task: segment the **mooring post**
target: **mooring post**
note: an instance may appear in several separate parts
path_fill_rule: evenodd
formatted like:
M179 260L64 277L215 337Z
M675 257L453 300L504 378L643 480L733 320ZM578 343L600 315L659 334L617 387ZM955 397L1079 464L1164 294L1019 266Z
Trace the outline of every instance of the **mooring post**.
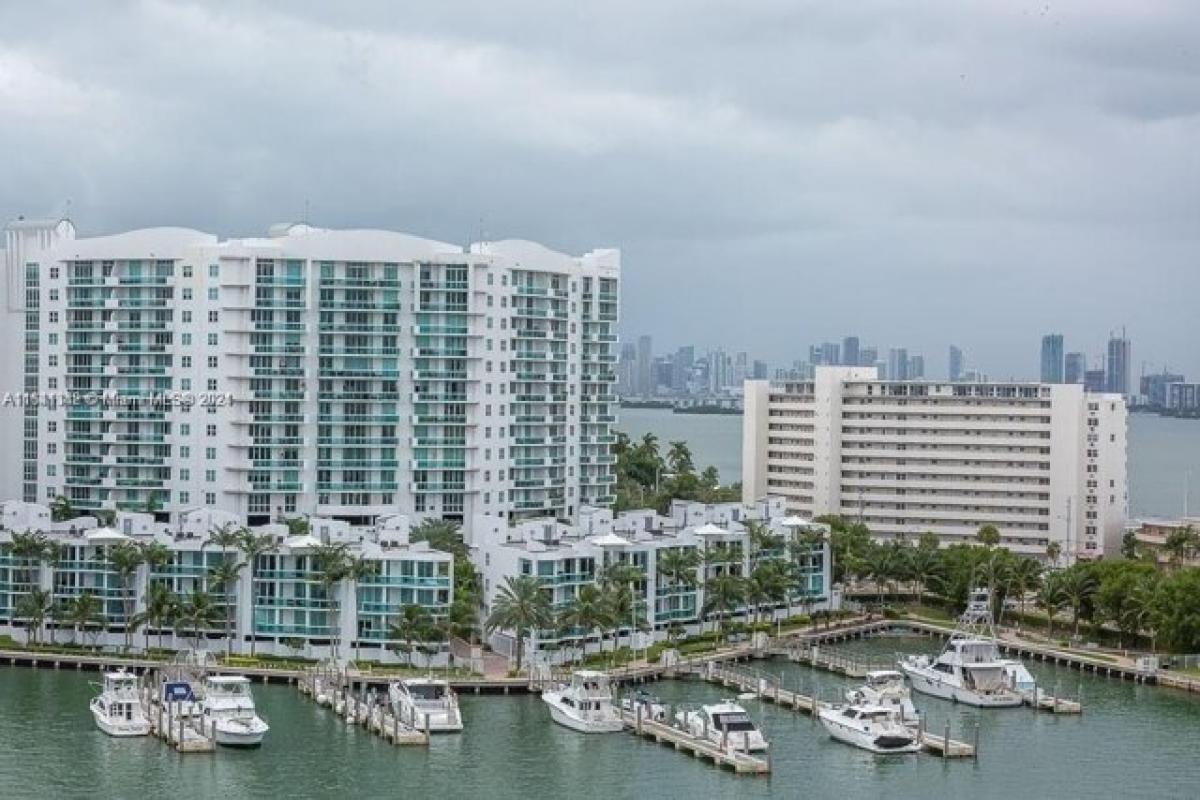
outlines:
M947 720L944 727L943 748L942 755L943 759L948 757L949 744L950 738L950 722Z
M980 724L976 721L974 728L974 737L972 757L976 760L978 760L979 754L979 744Z

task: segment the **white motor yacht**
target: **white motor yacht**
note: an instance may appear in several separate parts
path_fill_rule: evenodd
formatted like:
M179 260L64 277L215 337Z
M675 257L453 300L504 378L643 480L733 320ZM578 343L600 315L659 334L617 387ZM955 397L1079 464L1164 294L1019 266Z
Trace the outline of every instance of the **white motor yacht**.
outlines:
M427 730L432 733L445 732L459 732L464 730L456 694L446 681L432 678L416 678L392 682L389 687L389 699L395 712L401 720L412 724L416 730Z
M559 689L543 692L542 699L549 706L552 718L555 722L577 731L585 733L603 733L618 732L623 729L623 721L613 704L609 678L604 672L581 670L572 673L570 684Z
M731 700L727 700L719 703L701 706L699 710L691 711L681 711L676 714L676 720L682 727L696 737L707 737L710 741L729 748L751 752L768 750L768 743L757 728L744 708Z
M139 693L137 675L122 670L105 674L101 693L90 702L90 709L97 725L102 731L111 736L120 737L147 736L151 731L150 721L144 710Z
M864 703L837 707L823 706L818 713L819 720L834 739L877 754L912 753L921 750L917 731L902 722L899 711L892 707L877 706Z
M852 705L867 705L893 709L897 711L900 721L908 725L919 725L919 714L911 699L911 693L905 681L903 673L895 670L875 670L867 672L864 684L845 693L846 701Z
M958 625L940 654L934 658L923 655L908 656L900 660L899 666L911 682L915 690L929 695L980 707L1013 707L1023 704L1022 695L1011 687L1006 665L1010 663L1001 657L992 626L989 593L985 590L973 590L967 609L960 618Z
M257 715L249 679L243 676L208 676L205 680L203 697L200 702L203 728L220 745L232 747L254 747L259 746L270 727Z

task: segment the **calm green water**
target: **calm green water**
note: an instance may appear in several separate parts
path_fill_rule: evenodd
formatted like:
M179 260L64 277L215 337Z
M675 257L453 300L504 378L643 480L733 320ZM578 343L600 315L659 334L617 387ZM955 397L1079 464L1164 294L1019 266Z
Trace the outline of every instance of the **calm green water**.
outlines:
M773 745L773 775L768 778L740 777L628 734L586 737L554 725L536 697L463 697L466 733L435 738L430 749L396 748L344 724L284 686L255 687L260 707L273 727L262 749L180 757L155 740L113 740L94 729L87 707L93 674L0 668L0 784L5 798L102 798L381 797L517 799L667 797L942 798L1138 797L1177 798L1200 796L1200 765L1194 752L1200 727L1200 698L1033 664L1042 685L1062 684L1064 694L1082 695L1087 711L1082 717L1055 717L1026 710L973 711L921 696L917 700L936 730L949 718L955 735L966 736L980 722L980 761L944 761L928 756L878 758L832 741L806 717L751 700L745 704L761 721ZM851 681L778 661L757 664L781 675L788 684L831 699ZM721 690L698 682L667 681L653 688L672 704L721 698ZM931 648L930 639L885 639L858 645L880 654Z
M1130 414L1129 419L1128 473L1131 517L1180 515L1183 511L1184 486L1188 486L1190 514L1200 513L1200 420L1177 419L1147 414ZM716 466L723 484L740 481L742 461L742 416L673 414L670 410L622 408L620 412L618 428L636 439L649 431L658 436L664 453L668 441L681 440L688 442L698 467Z

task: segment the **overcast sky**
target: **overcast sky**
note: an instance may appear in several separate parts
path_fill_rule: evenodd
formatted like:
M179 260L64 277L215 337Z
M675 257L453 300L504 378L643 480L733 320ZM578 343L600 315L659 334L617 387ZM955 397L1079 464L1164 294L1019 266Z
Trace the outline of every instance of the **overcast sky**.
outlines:
M666 2L239 3L236 12L176 3L92 4L5 3L0 11L0 215L69 213L84 235L159 224L191 226L227 236L262 233L270 222L304 217L322 226L386 227L460 243L477 238L530 238L573 252L614 245L624 250L623 335L651 332L659 346L724 344L778 364L805 354L809 343L857 332L866 341L925 353L929 373L943 374L951 341L994 377L1035 375L1041 333L1061 330L1070 349L1100 355L1109 329L1127 325L1137 364L1170 365L1200 376L1200 3L1153 0L1045 2Z

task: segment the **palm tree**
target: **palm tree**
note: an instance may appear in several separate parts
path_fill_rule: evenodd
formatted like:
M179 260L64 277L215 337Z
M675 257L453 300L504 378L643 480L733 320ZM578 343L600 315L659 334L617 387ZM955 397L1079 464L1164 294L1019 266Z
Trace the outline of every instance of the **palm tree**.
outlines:
M209 531L206 539L201 546L202 550L210 546L218 548L224 556L229 550L237 549L240 545L243 534L241 530L229 522L215 527Z
M670 441L666 458L667 464L672 473L679 474L692 473L695 468L691 452L685 441Z
M52 501L50 505L51 515L52 521L59 522L66 521L74 518L76 514L69 499L62 495L58 495Z
M106 555L108 563L117 576L121 587L125 644L125 651L131 650L134 630L133 607L135 596L133 581L139 567L143 563L142 550L131 542L121 541L109 547Z
M1063 574L1062 588L1068 604L1072 610L1073 635L1077 637L1079 632L1079 623L1082 611L1091 601L1099 586L1093 571L1077 568L1067 570Z
M614 627L614 651L618 649L621 627L628 621L632 642L632 634L637 624L637 606L634 595L635 585L645 579L645 573L641 568L629 562L615 562L606 567L601 577L601 585L609 595L609 602L611 614L611 623Z
M241 572L246 565L235 556L231 558L227 557L209 569L209 580L213 588L223 593L224 621L225 627L224 631L227 645L227 657L232 656L233 628L233 614L238 602L237 586Z
M779 561L772 560L764 562L755 567L743 585L744 599L753 615L752 621L755 626L759 623L763 605L771 603L772 607L786 598L787 590L790 581Z
M1046 547L1046 555L1052 566L1057 567L1060 556L1062 551L1062 547L1060 543L1056 541L1050 541Z
M151 573L159 572L169 565L173 558L173 551L166 545L155 540L141 545L142 559Z
M149 627L155 627L158 637L158 649L163 650L162 636L164 628L172 622L178 605L178 598L165 583L156 582L149 585L145 609L134 616L139 618L139 627L145 626L146 645L148 650L149 632Z
M1008 575L1010 590L1019 597L1019 612L1023 618L1025 614L1026 604L1026 597L1029 592L1037 588L1040 583L1043 570L1042 565L1034 558L1025 557L1015 561Z
M1068 602L1068 598L1064 589L1061 573L1053 573L1045 579L1039 592L1037 600L1037 605L1046 611L1048 619L1048 633L1053 636L1055 617Z
M178 610L176 617L176 624L192 644L193 650L198 650L202 633L205 629L209 629L220 622L221 614L208 592L196 591L191 594Z
M1124 611L1125 618L1122 622L1122 627L1135 632L1148 631L1151 637L1151 653L1155 652L1159 624L1158 607L1158 585L1154 575L1148 575L1139 580L1130 593Z
M364 558L361 554L347 559L345 577L354 584L355 592L355 600L357 604L359 583L370 580L378 574L380 565L378 561ZM361 660L361 636L357 630L354 637L355 658L356 663Z
M267 536L260 536L255 534L247 528L241 528L235 546L242 552L249 570L250 579L252 584L254 580L259 557L273 552L276 548L275 541ZM250 634L250 641L251 645L250 656L254 657L256 653L256 633L252 630ZM254 594L251 591L251 598L247 598L248 602L252 600ZM253 619L253 609L250 615Z
M504 585L498 589L491 612L484 623L487 631L513 630L516 640L516 668L521 669L524 638L530 631L548 629L554 625L554 616L548 595L542 591L540 580L533 576L508 576Z
M863 565L866 575L870 577L875 584L878 593L879 605L883 607L884 601L885 584L892 578L896 566L893 551L889 548L877 545L873 547L868 551L863 560Z
M1200 538L1190 524L1179 528L1174 529L1167 535L1162 548L1168 555L1168 561L1173 569L1178 570L1189 559L1195 555L1197 548L1200 544Z
M674 585L694 588L698 583L698 570L702 561L700 554L694 547L681 547L660 550L656 560L656 569L659 574L668 576Z
M406 604L401 610L395 621L390 624L388 637L395 641L388 647L405 653L408 666L413 667L412 655L419 643L427 640L433 628L433 621L427 610L418 604Z
M920 545L910 550L907 557L909 575L919 588L917 595L918 602L923 598L930 583L937 579L942 570L942 559L937 549L931 549Z
M578 629L583 631L583 636L579 637L583 643L580 647L580 658L586 653L586 636L594 631L600 634L601 649L603 652L603 628L611 623L609 606L602 591L596 585L585 585L580 587L568 606L559 614L559 624L565 629Z
M54 611L54 600L51 592L40 589L34 589L18 599L14 610L16 618L25 620L27 625L27 643L36 644L40 642L41 631L46 619Z
M94 594L88 591L84 591L70 602L65 610L64 619L72 625L73 633L73 641L77 645L81 631L85 636L89 627L97 624L103 628L106 619L102 609L102 603Z
M27 530L23 532L14 532L12 536L11 551L12 556L25 562L24 573L25 579L24 583L32 588L40 588L42 583L41 576L41 569L45 562L56 560L57 554L56 545L52 543L44 532Z
M341 542L329 544L323 544L315 548L310 557L328 605L330 637L330 657L334 660L338 659L340 632L340 605L335 596L335 588L347 577L350 559L348 543Z
M745 588L743 579L737 576L728 574L719 574L704 582L705 598L703 611L706 616L713 613L717 614L719 642L724 638L724 631L727 617L743 603L745 598Z

